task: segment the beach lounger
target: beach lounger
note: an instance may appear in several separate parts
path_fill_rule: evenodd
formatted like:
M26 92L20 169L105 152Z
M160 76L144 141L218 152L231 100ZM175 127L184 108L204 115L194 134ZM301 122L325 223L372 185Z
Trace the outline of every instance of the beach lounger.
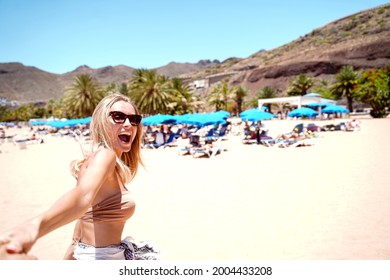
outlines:
M294 144L300 141L298 140L299 141L292 139L284 140L282 139L278 139L280 140L276 140L273 146L274 147L285 148L289 147Z
M206 144L199 147L193 148L192 152L191 152L194 158L202 157L203 156L214 157L225 150L225 147L221 144L222 140L222 138L219 138L217 141L213 142L211 146L209 144L211 143L206 143Z
M292 143L286 147L292 148L306 146L313 146L317 144L317 139L319 138L306 138L308 139L298 140L294 142L296 143Z
M298 140L293 139L285 140L278 141L278 142L274 144L274 147L285 148L293 148L307 146L314 146L317 142L318 137L312 137L314 138L309 138Z
M169 135L168 139L167 140L164 144L159 147L160 148L164 148L171 147L175 146L176 134L172 132Z
M191 153L193 157L194 158L198 158L204 156L210 157L211 153L209 148L208 150L206 147L200 147L193 149L191 152Z

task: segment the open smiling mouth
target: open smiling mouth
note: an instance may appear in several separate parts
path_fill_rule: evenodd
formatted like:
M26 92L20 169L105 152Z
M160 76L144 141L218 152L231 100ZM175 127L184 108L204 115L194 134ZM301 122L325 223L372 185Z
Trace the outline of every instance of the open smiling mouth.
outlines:
M119 138L121 141L121 142L128 143L130 142L130 135L125 134L121 134L120 133Z

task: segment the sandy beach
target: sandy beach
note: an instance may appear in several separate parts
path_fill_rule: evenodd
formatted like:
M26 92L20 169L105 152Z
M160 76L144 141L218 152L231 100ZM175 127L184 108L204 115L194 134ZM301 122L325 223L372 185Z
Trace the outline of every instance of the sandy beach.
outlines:
M390 192L389 188L390 130L390 118L382 119L362 118L362 131L348 132L341 131L321 132L317 144L312 147L286 148L269 148L262 145L244 145L241 141L244 137L231 135L222 143L227 150L213 158L193 158L189 156L178 156L176 148L142 149L145 166L128 186L136 198L137 206L134 216L128 221L124 233L137 239L149 241L160 249L165 260L226 260L230 259L253 260L258 259L281 260L369 260L390 259ZM69 165L72 160L81 157L81 148L75 139L56 136L44 136L45 143L28 145L26 149L20 149L12 143L7 141L0 146L0 210L0 233L45 210L61 195L75 186L75 179L70 176ZM62 259L71 239L73 228L72 223L53 232L39 240L31 252L41 259ZM274 120L265 122L271 136L290 131L299 120ZM333 121L316 121L315 124L323 125Z

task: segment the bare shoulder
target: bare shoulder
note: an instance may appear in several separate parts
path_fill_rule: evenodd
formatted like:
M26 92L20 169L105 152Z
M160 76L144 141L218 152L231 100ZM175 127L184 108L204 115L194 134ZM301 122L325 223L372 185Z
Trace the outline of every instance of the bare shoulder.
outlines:
M105 148L100 148L95 151L88 157L87 161L89 165L94 165L96 164L100 166L115 166L116 160L116 156L115 152L109 149Z
M95 152L91 153L96 156L101 157L114 158L115 160L116 155L114 151L110 149L101 147L102 148L98 148Z

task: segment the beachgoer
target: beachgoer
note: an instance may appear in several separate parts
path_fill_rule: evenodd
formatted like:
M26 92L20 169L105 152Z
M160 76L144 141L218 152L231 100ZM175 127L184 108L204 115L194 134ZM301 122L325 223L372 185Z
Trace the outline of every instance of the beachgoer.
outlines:
M152 128L149 124L145 129L144 127L143 138L143 143L144 145L151 144L154 142L155 138L155 136Z
M155 139L155 141L154 145L156 148L161 146L165 143L165 139L164 128L162 127L160 127L159 131L157 131Z
M352 118L350 122L349 120L346 125L347 130L354 131L359 130L361 129L360 124L360 120L356 119L357 118Z
M245 136L249 134L250 130L250 127L247 119L243 124L243 128L244 134Z
M196 156L193 154L201 152L205 154L209 157L210 157L213 151L214 147L214 145L212 141L211 140L207 140L205 143L197 147L196 148L196 149L192 151L193 155Z
M276 137L275 140L281 140L279 139L288 140L292 139L296 140L300 140L305 138L305 134L303 133L299 133L297 128L294 128L292 132L284 134L281 134Z
M266 137L268 132L268 129L266 129L264 124L263 124L260 119L255 126L256 134L256 138L257 144L261 144L261 137Z
M190 153L192 146L190 143L190 138L188 137L186 132L182 132L180 136L176 141L178 150L178 154L181 155Z
M41 144L45 142L44 141L41 137L36 137L38 136L34 133L33 133L29 136L28 141L31 141L33 143L37 143Z
M145 243L136 243L130 236L122 239L122 235L125 223L134 213L135 205L132 195L126 186L136 174L139 166L142 162L141 155L142 126L140 123L142 118L137 109L128 97L117 93L106 96L95 108L90 125L92 142L92 151L82 159L71 163L71 171L77 182L76 187L65 194L52 205L48 210L0 236L0 244L4 245L8 253L27 253L38 239L54 230L71 222L77 220L72 243L64 259L158 259L158 253L149 245Z
M5 137L5 132L3 128L4 127L0 127L0 144L3 144L5 141L6 135ZM0 153L2 152L0 149Z
M182 148L187 148L191 147L190 142L190 138L188 137L186 132L182 132L180 136L177 140L177 145L179 149Z

